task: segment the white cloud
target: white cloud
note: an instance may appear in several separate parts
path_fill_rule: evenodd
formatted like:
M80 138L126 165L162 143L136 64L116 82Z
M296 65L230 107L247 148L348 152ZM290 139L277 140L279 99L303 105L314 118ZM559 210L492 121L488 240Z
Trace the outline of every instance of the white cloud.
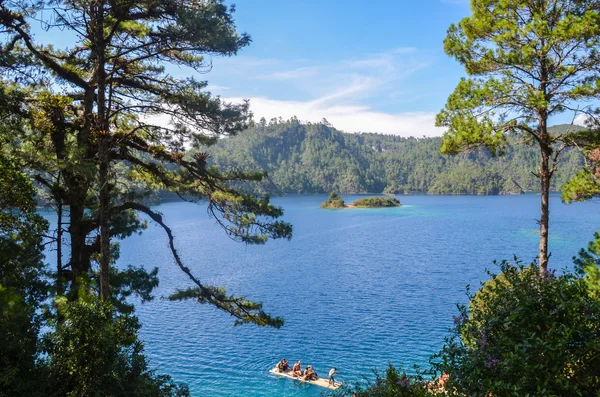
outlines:
M272 73L264 75L259 75L258 78L268 80L290 80L309 77L313 76L317 74L317 68L313 67L301 67L295 69Z
M215 71L225 77L227 86L237 87L231 79L238 79L244 88L232 89L223 96L226 101L239 102L244 98L249 98L251 110L257 120L263 117L268 119L281 117L285 119L295 116L304 121L318 122L325 118L338 129L350 132L375 132L405 136L440 136L444 130L435 126L435 114L430 111L432 106L423 101L424 92L420 82L424 77L418 73L434 64L435 58L431 53L412 47L401 47L382 52L345 59L323 61L302 59L291 60L269 59L242 56L233 58L215 60ZM421 111L415 101L423 102L428 111Z
M256 121L263 117L268 120L279 117L288 119L294 116L303 121L318 122L325 118L335 127L346 132L374 132L408 137L439 136L443 134L444 130L435 126L435 114L424 112L403 112L390 114L374 110L364 106L340 105L328 105L320 99L306 102L294 101L283 101L259 97L251 99L250 104ZM226 98L233 102L239 102L242 98Z
M366 94L372 94L379 90L386 90L432 64L433 58L430 53L420 52L414 47L401 47L378 53L367 54L359 58L332 60L326 61L303 59L288 60L266 59L244 56L215 59L212 79L222 77L229 80L226 85L237 86L230 80L241 80L239 85L249 88L256 95L277 98L283 95L304 100L324 96L354 84L358 81L368 81L370 89L362 90L363 96L354 98L354 101L364 100ZM243 92L236 92L236 96L245 96Z
M586 126L586 124L585 124L588 118L589 118L587 114L583 113L580 113L574 118L573 123L573 124L581 126Z
M232 88L228 87L219 85L208 84L206 88L206 90L212 93L212 94L216 94L218 95L224 91L230 90Z

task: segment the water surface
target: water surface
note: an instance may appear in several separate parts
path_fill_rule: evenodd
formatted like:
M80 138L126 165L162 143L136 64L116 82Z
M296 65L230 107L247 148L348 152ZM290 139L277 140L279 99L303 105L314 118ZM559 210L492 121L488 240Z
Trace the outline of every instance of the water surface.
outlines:
M188 384L194 396L318 396L322 389L270 376L268 371L281 357L311 365L324 377L331 366L336 366L346 380L358 380L374 368L384 369L387 364L426 365L430 355L438 351L451 324L456 302L465 302L465 285L477 286L486 276L486 269L495 270L492 259L512 259L514 254L528 262L537 254L538 239L536 219L539 215L539 195L515 196L401 196L403 208L324 210L317 208L326 196L289 196L272 200L285 209L285 219L294 225L293 241L271 241L264 246L248 246L231 241L207 215L205 207L186 203L168 203L157 207L174 231L177 246L184 261L203 282L227 286L230 292L264 302L267 312L285 317L286 325L278 330L250 326L232 327L233 319L226 314L193 302L172 302L162 299L138 306L147 353L155 368ZM600 207L594 203L564 205L556 195L551 200L550 266L556 268L570 266L572 256L592 238L592 234L600 225ZM120 266L134 264L160 268L157 296L166 296L176 288L192 286L171 259L163 229L151 225L143 235L130 238L122 244ZM358 197L344 196L348 202Z

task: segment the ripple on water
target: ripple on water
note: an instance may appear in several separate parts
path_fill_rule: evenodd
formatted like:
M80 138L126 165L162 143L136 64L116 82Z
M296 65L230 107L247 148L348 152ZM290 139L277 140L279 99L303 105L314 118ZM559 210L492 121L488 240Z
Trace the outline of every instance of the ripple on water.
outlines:
M159 208L173 229L181 256L203 282L227 286L230 292L264 302L266 311L285 317L286 324L280 331L249 326L233 327L230 316L193 302L171 302L160 298L137 307L147 351L153 365L188 385L194 396L281 396L302 397L319 396L320 389L270 375L267 371L282 357L313 365L319 374L325 375L331 366L337 366L346 380L359 380L374 368L383 369L390 362L410 367L414 364L426 365L428 357L439 350L456 311L455 303L465 301L464 289L467 284L477 286L494 259L512 259L513 253L528 261L536 255L535 223L537 195L496 197L458 197L412 196L401 197L405 206L393 209L324 211L317 208L326 196L291 196L274 200L286 210L285 219L294 224L294 238L291 242L275 241L260 247L242 245L230 241L206 215L205 209L185 203L167 203ZM556 236L552 259L559 269L589 240L600 223L600 213L583 204L565 206L556 196L552 198L552 229ZM143 235L130 238L122 246L120 263L160 267L158 295L165 296L175 289L190 286L189 280L173 265L161 228L150 227Z

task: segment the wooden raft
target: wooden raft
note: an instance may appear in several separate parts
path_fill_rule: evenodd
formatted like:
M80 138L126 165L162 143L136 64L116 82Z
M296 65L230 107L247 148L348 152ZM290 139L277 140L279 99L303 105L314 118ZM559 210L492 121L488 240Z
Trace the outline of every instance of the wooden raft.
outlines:
M332 390L338 389L342 385L336 381L334 385L329 385L328 379L324 378L317 378L317 380L303 380L297 377L292 376L290 370L284 372L280 372L277 368L272 368L269 372L275 375L285 377L290 379L295 380L301 383L306 383L318 386Z

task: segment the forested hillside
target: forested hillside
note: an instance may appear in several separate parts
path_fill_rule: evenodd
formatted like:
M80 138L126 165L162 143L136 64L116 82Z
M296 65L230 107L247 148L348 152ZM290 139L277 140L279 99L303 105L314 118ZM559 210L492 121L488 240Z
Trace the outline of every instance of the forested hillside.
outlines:
M327 123L304 124L295 119L285 121L273 119L268 124L263 120L235 137L223 139L216 145L205 150L210 153L210 162L220 167L268 171L269 179L260 185L250 188L255 192L275 194L298 193L328 193L335 190L344 193L372 193L376 192L397 193L424 192L432 194L514 194L539 190L539 182L533 174L539 163L539 150L529 146L508 147L505 156L493 158L485 149L479 149L467 155L446 156L439 153L441 138L406 138L372 133L354 134L342 133ZM561 153L561 165L553 180L552 189L557 191L582 165L582 157L575 149ZM568 127L560 126L554 130Z

